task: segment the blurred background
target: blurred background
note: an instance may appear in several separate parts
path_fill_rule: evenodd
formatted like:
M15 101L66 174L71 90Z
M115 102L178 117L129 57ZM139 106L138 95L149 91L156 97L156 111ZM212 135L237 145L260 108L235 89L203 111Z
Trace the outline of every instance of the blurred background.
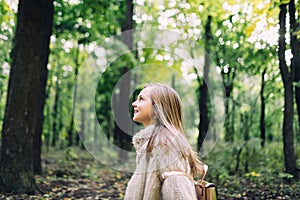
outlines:
M157 82L168 84L177 90L183 100L185 129L189 140L194 149L199 152L200 159L210 166L207 179L217 185L220 199L300 199L299 171L300 167L300 37L299 0L217 0L213 1L201 0L110 0L62 0L32 1L0 0L0 124L1 136L0 184L1 198L42 199L122 199L134 163L132 136L141 126L131 122L131 103L137 96L144 83Z

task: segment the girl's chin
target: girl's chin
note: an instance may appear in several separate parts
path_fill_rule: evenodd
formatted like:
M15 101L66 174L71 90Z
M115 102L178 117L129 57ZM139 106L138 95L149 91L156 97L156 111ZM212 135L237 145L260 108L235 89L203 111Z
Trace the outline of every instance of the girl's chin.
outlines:
M140 123L139 120L134 117L133 116L132 120L137 123Z

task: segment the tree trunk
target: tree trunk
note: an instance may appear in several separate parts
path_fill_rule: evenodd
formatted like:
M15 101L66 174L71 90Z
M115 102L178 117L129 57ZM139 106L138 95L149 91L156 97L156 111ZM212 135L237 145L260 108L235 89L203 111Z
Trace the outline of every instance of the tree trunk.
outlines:
M284 110L283 129L282 131L283 135L284 157L286 172L297 176L296 160L294 148L293 133L293 114L294 110L293 105L293 69L289 70L286 64L285 57L285 51L286 45L285 40L286 28L286 24L287 4L280 4L279 23L280 26L279 31L279 51L278 51L280 71L284 86Z
M299 130L298 134L300 137L300 63L296 63L298 64L295 64L295 81L297 84L295 87L295 96L297 108L298 118L298 130Z
M85 114L86 116L85 112L86 112L84 108L82 108L81 111L81 127L80 134L80 138L82 142L81 143L81 149L85 149L84 145L85 137L86 128L85 123L86 123Z
M266 138L265 131L266 133L265 128L265 99L264 95L265 83L264 77L266 73L266 69L268 68L264 68L263 73L262 71L261 82L261 88L260 95L261 103L261 107L260 124L260 130L261 146L264 147L265 145L265 140Z
M203 80L202 84L199 89L200 95L199 103L200 115L200 120L198 128L199 128L198 147L199 151L200 150L208 131L209 119L208 113L209 113L207 102L208 96L209 73L210 64L211 62L209 57L210 51L210 41L212 36L211 35L211 23L212 17L208 16L205 28L205 49L206 53L205 54L205 62L204 67Z
M72 114L69 126L67 140L68 138L68 147L69 147L73 146L73 139L74 125L74 118Z
M99 123L96 116L95 119L93 121L93 126L94 140L94 148L96 148L100 146L98 134L99 134L98 131L98 125Z
M46 121L43 123L45 123L47 128L46 131L44 128L44 143L46 147L46 151L47 153L49 152L50 142L50 136L52 131L51 126L52 128L51 117L51 108L50 103L45 103L46 108ZM52 82L50 81L48 85L47 84L46 95L46 100L49 99L50 92L52 87ZM48 79L50 80L52 80L52 71L49 71L48 75Z
M126 0L126 19L124 24L121 28L122 33L123 33L122 37L123 42L127 45L128 49L132 50L133 44L133 38L132 33L127 34L125 33L124 35L124 31L128 31L133 29L133 18L132 20L133 14L133 1L131 0Z
M298 127L299 133L297 134L300 134L300 43L298 39L296 34L294 34L297 30L299 26L299 23L297 23L296 11L295 6L295 2L294 0L290 0L289 5L290 26L291 31L290 32L290 37L291 49L293 56L292 61L291 59L292 68L295 71L294 80L296 82L295 89L295 93L298 117Z
M233 72L228 72L228 75L224 75L229 77L228 78L229 79L230 76L229 73L233 73L234 74L232 79L230 80L227 80L227 82L223 81L223 83L225 86L225 115L227 116L225 119L224 126L225 124L225 138L224 138L226 142L233 142L234 140L234 127L232 123L231 124L231 120L233 120L233 113L230 113L230 101L233 89L233 80L235 75L235 71ZM224 78L223 76L223 80L225 80ZM233 102L232 102L233 104L235 103ZM234 105L231 106L234 107Z
M74 112L76 108L76 103L78 87L77 84L77 78L76 78L78 74L79 70L79 64L76 64L76 66L74 72L75 79L74 82L74 87L73 100L74 98L72 110L73 111L71 117L68 131L68 147L73 146L73 136L75 131L74 126ZM79 140L78 134L77 133L76 137L76 145L78 145L79 141L77 141L78 140ZM79 55L79 53L78 51L75 62L77 62ZM78 50L79 52L79 47L78 46Z
M249 132L250 132L251 121L249 121L249 113L247 112L243 113L245 114L241 114L240 120L241 118L241 123L242 127L243 127L241 131L243 134L244 141L245 147L245 164L244 169L245 173L248 173L249 171L249 149L247 145L248 142L250 138Z
M120 86L120 91L118 99L118 108L117 113L119 123L115 123L114 136L115 142L119 145L120 149L119 154L119 163L123 163L123 161L126 161L128 156L125 150L129 151L131 147L131 138L128 134L132 128L128 126L131 124L128 117L129 112L128 111L128 104L126 103L129 99L130 79L130 75L122 76L122 82ZM124 24L121 28L122 32L122 40L127 46L130 51L133 47L133 38L132 31L128 31L133 29L133 18L132 20L133 12L133 0L126 0L126 19ZM128 73L130 67L126 66L122 68L123 74Z
M172 88L176 90L176 84L175 86L176 82L176 78L175 74L172 74L171 83Z
M53 14L53 0L48 0L40 1L36 0L26 1L20 0L18 9L17 26L14 47L12 56L13 60L9 78L8 93L2 132L2 140L0 174L0 187L1 191L12 191L17 193L30 192L34 189L34 185L32 149L33 139L35 131L35 125L37 114L37 103L40 96L39 87L41 76L41 69L46 70L49 52L49 44L52 26Z
M73 99L77 98L78 85L77 81L77 77L81 63L79 59L80 59L80 53L79 42L77 42L76 54L74 62L75 64L75 75L74 92L74 97ZM79 133L76 130L76 136L75 140L76 146L80 146L83 147L82 141L81 141ZM74 112L76 108L75 105L75 100L73 103L73 110ZM75 121L71 122L74 123L74 122Z
M129 126L131 124L129 118L128 102L129 98L130 79L130 75L126 74L128 75L122 77L121 84L119 85L120 87L120 93L118 94L114 94L118 96L113 100L117 103L114 111L116 120L115 124L114 135L114 139L117 144L120 148L119 155L119 163L122 163L128 159L128 156L125 150L130 151L131 147L131 138L129 135L129 131L133 129ZM124 67L126 68L123 68L123 74L127 73L128 72L128 68Z
M53 109L52 116L53 120L52 129L52 137L51 146L54 147L55 147L59 137L58 124L58 111L59 97L60 93L59 78L59 69L57 69L57 79L55 85L55 95Z
M47 120L48 120L47 125L47 130L44 134L45 138L44 142L45 140L46 150L48 154L50 146L50 144L51 127L52 126L51 119L51 106L48 104L46 104Z
M44 114L44 109L46 98L46 87L48 71L45 67L40 69L40 77L38 87L39 95L37 105L37 110L35 124L35 134L33 140L33 168L34 174L41 174L42 172L41 157L41 145L42 143L41 138L43 130Z

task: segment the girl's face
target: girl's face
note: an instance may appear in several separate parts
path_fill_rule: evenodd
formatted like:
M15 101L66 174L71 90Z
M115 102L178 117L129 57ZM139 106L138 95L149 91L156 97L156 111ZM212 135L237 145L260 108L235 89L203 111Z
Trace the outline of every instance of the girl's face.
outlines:
M133 109L134 107L134 112L133 121L141 123L145 126L147 126L151 124L152 120L151 121L152 117L152 101L150 97L150 88L144 88L140 93L136 101L132 103Z

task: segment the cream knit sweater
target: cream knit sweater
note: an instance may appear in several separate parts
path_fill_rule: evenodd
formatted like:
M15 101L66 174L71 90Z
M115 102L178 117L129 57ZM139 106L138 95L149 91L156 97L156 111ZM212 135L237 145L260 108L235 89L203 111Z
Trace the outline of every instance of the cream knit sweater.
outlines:
M193 181L186 176L178 175L168 177L163 181L161 173L173 171L180 171L190 175L190 166L187 160L183 158L180 148L176 145L175 134L169 132L165 129L163 130L158 128L153 125L150 125L136 134L133 138L133 143L137 153L136 160L136 169L129 182L128 183L124 200L197 200ZM152 134L157 134L154 141L154 145L151 153L146 153L146 148L149 140Z

